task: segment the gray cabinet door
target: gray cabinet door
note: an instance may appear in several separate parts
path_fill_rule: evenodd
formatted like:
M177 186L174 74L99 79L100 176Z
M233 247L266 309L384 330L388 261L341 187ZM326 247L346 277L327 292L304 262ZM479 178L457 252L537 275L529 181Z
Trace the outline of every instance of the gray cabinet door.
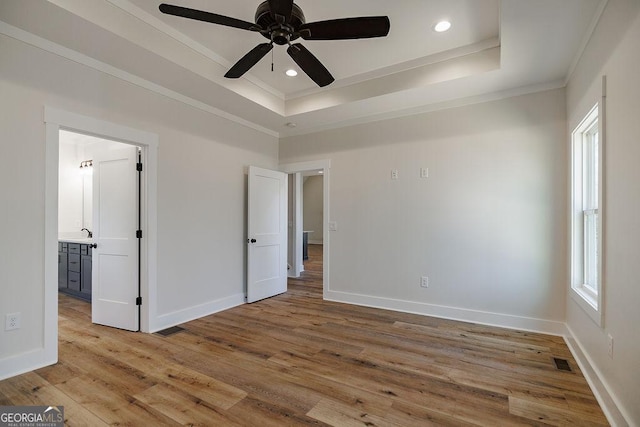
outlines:
M81 269L80 259L80 255L78 254L74 254L70 253L69 255L68 253L68 268L69 272L75 272L80 273Z
M59 252L58 273L58 283L59 289L67 289L67 281L68 277L67 272L67 267L68 255L67 253Z
M78 292L80 291L80 280L81 280L79 272L69 271L68 274L68 288L71 290Z
M81 287L80 291L87 294L91 295L92 268L92 257L89 255L81 255L81 274L82 278L81 283Z
M58 247L59 251L58 266L58 286L60 291L68 295L82 299L86 301L91 301L92 283L92 251L90 245L67 242L59 242Z

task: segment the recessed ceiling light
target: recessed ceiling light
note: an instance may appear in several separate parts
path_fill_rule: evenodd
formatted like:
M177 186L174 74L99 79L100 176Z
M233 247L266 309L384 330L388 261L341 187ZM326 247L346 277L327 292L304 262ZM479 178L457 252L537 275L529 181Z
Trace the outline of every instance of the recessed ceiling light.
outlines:
M450 29L451 27L451 23L448 21L440 21L434 26L434 30L437 32L444 32Z
M294 77L297 76L298 72L296 70L292 69L287 69L289 70L286 70L285 74L290 77Z

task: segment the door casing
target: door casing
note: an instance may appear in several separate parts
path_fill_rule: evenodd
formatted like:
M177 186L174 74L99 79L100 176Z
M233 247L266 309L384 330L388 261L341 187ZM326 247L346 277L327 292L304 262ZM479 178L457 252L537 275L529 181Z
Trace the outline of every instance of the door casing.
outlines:
M288 174L293 174L316 170L323 170L323 221L324 225L323 240L323 298L327 298L327 293L330 288L330 279L329 275L330 269L330 237L329 222L331 221L330 206L330 180L331 160L327 159L320 160L292 163L279 164L279 170ZM294 240L294 247L296 247L296 243ZM297 220L302 221L302 217ZM293 228L295 229L295 223Z
M156 134L79 114L45 106L44 111L44 120L46 128L45 193L45 299L44 303L45 333L45 353L50 357L57 358L57 344L58 338L57 273L58 209L58 178L59 130L62 129L141 147L145 159L141 198L143 238L141 248L141 294L142 298L141 317L141 332L154 332L157 315L157 173L158 134Z

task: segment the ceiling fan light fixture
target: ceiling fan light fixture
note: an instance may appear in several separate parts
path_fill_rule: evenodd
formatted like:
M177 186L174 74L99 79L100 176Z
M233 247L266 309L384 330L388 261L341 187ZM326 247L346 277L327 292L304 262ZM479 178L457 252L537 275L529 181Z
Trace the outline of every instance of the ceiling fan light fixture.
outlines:
M390 21L388 16L368 16L333 19L307 23L302 9L291 0L267 0L260 3L256 11L254 23L214 13L163 3L158 6L161 13L259 33L270 41L256 46L233 65L225 75L226 78L237 79L246 73L271 51L274 45L288 45L287 53L304 73L320 87L330 85L335 79L318 58L313 55L306 47L299 43L290 44L300 37L305 40L347 40L386 37L390 29Z
M437 32L444 32L450 29L451 27L451 23L448 21L444 20L439 22L434 26L434 30Z
M295 69L289 69L285 71L285 74L290 77L295 77L299 74L298 73Z

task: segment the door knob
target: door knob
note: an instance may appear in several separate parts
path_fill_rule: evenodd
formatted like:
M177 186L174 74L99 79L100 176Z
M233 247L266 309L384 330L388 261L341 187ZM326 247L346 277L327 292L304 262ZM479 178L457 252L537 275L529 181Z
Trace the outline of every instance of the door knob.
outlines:
M248 238L247 240L248 244L249 242L252 243L256 243L257 240L253 238L249 240Z

